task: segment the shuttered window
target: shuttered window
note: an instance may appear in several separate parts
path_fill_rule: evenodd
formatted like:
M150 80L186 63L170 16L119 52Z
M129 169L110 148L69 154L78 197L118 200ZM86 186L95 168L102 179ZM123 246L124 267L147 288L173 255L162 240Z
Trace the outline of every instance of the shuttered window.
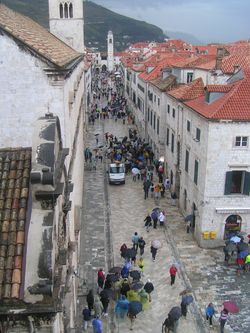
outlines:
M235 171L230 171L226 172L225 186L224 193L225 195L234 194L241 194L248 195L249 197L250 187L250 172L234 170Z
M199 164L197 160L195 160L194 171L194 182L197 186L198 180L198 172Z

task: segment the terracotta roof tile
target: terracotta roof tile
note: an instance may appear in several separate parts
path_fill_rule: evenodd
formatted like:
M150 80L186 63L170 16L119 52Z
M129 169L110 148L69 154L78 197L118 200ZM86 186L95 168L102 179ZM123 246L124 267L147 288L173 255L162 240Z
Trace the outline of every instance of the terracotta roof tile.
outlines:
M250 70L244 71L245 77L241 79L230 85L231 90L227 91L225 90L224 94L213 102L209 103L206 102L204 96L202 96L194 100L185 102L186 105L190 107L197 112L207 118L212 119L222 119L229 120L246 121L250 121Z
M202 95L204 95L204 86L203 82L201 78L199 78L188 84L182 85L179 86L179 87L168 92L169 95L178 99L182 101L185 101L194 99Z
M60 67L65 67L73 61L82 56L82 55L74 50L37 23L31 19L16 12L15 12L4 5L0 5L0 29L2 29L29 47L41 56L45 58L54 64Z
M25 235L24 231L25 227L27 213L29 190L29 180L31 164L31 148L18 148L16 149L0 149L0 300L4 298L20 298L20 290L22 282L22 268L25 239Z

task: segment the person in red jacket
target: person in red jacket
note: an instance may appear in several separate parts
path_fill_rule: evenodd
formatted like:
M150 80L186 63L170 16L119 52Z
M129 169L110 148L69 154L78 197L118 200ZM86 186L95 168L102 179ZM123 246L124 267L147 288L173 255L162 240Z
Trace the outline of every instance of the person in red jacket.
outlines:
M171 279L171 286L175 283L175 279L177 271L177 269L175 265L174 264L170 267L169 271Z

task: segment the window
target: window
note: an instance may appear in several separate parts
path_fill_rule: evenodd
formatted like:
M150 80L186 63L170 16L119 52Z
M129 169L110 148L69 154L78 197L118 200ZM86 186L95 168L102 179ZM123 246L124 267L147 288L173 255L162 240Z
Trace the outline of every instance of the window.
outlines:
M63 6L61 3L59 6L60 18L63 18Z
M174 119L175 117L175 108L172 109L172 115Z
M154 95L154 103L156 103L156 95Z
M171 152L174 153L174 135L172 132L171 141Z
M137 86L140 91L144 93L145 90L144 89L140 84L137 84Z
M169 128L167 128L166 139L166 145L169 146Z
M236 136L235 141L235 146L238 147L247 147L248 145L248 137L246 136Z
M249 195L250 187L250 172L244 171L235 170L235 171L226 172L226 177L224 195L230 194L242 194Z
M110 44L112 44L112 38L110 38L109 41Z
M133 94L133 103L136 104L136 95L134 91Z
M190 132L191 126L191 124L189 120L187 120L187 131Z
M66 2L64 5L64 17L67 18L68 18L68 5Z
M187 72L187 83L188 83L192 82L193 78L193 73L189 72L188 74Z
M194 170L194 182L197 186L198 180L198 173L199 163L196 159L195 161Z
M160 98L158 98L158 106L160 106Z
M153 112L151 110L150 119L150 124L152 127L153 117Z
M71 2L69 5L69 17L72 18L73 18L73 6Z
M156 115L154 113L153 124L153 128L155 131L156 119Z
M148 107L148 123L150 119L150 111Z
M157 133L159 136L159 118L157 118Z
M199 128L196 128L196 140L199 141L200 141L200 138L201 132Z
M188 174L189 166L189 150L186 150L185 159L185 170Z
M167 108L167 112L170 113L170 105L168 103Z

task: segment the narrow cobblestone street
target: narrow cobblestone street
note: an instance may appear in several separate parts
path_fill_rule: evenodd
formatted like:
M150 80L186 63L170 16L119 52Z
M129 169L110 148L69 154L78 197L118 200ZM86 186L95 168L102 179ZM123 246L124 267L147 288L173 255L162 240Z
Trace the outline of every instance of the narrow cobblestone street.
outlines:
M228 322L232 328L226 325L225 332L248 333L250 325L248 314L248 308L249 300L246 295L242 296L242 291L247 289L249 285L248 276L236 277L235 269L224 265L224 258L222 250L205 250L198 247L191 234L186 233L183 216L179 212L176 206L171 205L170 193L166 193L165 198L161 199L159 206L165 210L167 218L166 228L151 229L148 234L144 227L144 218L156 205L153 198L144 200L141 180L133 183L131 175L126 176L126 185L116 186L108 185L106 179L106 164L98 162L97 171L85 169L85 180L84 190L85 194L84 209L81 237L80 275L81 281L85 281L88 288L96 289L96 275L98 268L105 267L106 272L110 265L120 266L122 263L119 250L122 243L131 244L131 237L136 230L146 240L144 283L149 277L155 286L155 290L152 295L152 301L150 309L137 315L134 328L134 332L161 332L161 326L169 311L173 306L180 305L180 293L183 289L191 288L196 301L189 306L187 319L180 318L178 332L188 333L219 332L218 319L215 320L214 328L209 328L204 317L204 309L211 300L219 312L222 302L228 299L236 301L242 311L237 315L232 315ZM118 121L116 124L112 119L103 121L98 120L95 125L89 127L87 135L87 146L95 147L95 133L100 133L99 145L103 142L103 132L110 132L119 137L127 135L128 130L127 126ZM114 322L111 314L108 318L103 318L105 328L104 332L116 332L125 333L129 332L129 322L126 318L123 322ZM150 251L150 242L155 239L161 240L162 246L158 252L155 263L152 261ZM170 287L169 267L173 262L179 266L175 286ZM80 314L84 301L83 293L79 300ZM79 322L79 333L81 331Z

